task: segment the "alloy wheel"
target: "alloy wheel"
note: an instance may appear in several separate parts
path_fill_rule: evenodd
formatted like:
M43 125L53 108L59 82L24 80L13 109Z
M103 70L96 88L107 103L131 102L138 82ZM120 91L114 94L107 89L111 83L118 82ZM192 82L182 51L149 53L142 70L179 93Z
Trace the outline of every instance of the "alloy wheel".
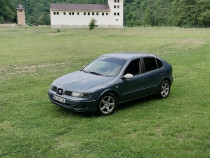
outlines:
M163 82L162 86L161 84L161 89L160 93L162 98L166 98L169 94L170 90L170 86L168 82Z
M100 100L99 107L100 112L105 115L112 113L115 108L116 103L116 99L112 96L111 95L107 95L105 96Z

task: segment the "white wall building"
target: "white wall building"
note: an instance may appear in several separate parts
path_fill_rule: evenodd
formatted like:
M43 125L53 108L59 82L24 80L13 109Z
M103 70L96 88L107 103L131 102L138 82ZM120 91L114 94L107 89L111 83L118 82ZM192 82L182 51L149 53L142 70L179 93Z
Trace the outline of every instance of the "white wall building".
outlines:
M95 23L99 26L97 27L110 28L122 28L123 26L123 0L108 0L108 4L56 4L58 3L50 4L51 28L63 28L68 27L79 28L88 27L90 22L93 17L97 22Z

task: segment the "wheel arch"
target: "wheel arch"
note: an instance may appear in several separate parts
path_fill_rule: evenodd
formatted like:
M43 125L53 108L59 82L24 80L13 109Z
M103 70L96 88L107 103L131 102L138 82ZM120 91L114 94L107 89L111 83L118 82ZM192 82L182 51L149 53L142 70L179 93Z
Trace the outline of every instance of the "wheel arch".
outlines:
M171 87L172 81L169 79L171 78L164 78L161 82L161 83L165 80L167 80L169 83Z
M109 89L104 91L103 91L100 96L99 98L101 98L104 94L109 93L113 93L116 97L118 103L118 98L119 100L117 93L113 90Z

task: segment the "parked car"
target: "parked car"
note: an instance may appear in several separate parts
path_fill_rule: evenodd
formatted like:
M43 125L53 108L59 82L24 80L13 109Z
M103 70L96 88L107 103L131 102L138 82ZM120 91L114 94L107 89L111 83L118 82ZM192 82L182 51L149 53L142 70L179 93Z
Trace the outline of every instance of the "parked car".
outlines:
M154 55L141 53L113 53L111 54L106 54L101 56L86 66L82 69L78 71L70 73L61 77L57 79L52 83L50 88L48 92L49 96L51 102L59 106L78 112L97 112L103 115L107 115L113 113L116 108L119 104L150 95L157 93L160 98L164 98L168 97L170 90L171 85L173 81L172 72L172 67L169 63L162 59Z

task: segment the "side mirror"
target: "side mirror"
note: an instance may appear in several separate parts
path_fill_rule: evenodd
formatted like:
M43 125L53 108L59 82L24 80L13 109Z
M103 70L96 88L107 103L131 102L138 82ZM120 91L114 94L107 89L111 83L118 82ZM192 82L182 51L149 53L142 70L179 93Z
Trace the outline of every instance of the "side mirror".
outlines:
M132 79L133 77L133 75L129 73L128 73L122 77L125 79Z

